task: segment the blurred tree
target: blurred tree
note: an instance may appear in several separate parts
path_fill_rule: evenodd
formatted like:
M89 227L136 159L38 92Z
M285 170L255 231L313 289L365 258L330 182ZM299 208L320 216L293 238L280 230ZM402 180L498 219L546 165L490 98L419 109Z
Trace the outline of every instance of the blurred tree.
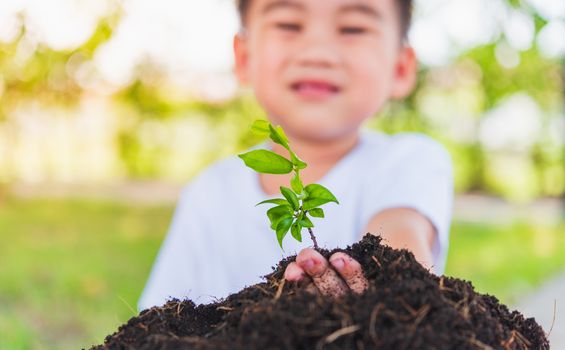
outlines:
M511 41L502 30L491 42L462 51L447 64L440 67L421 66L416 92L405 101L391 103L380 115L369 122L369 126L389 132L414 131L427 133L439 140L449 149L454 159L457 191L489 191L509 197L526 198L536 195L557 195L565 193L565 148L562 135L555 135L555 131L562 122L565 103L563 76L563 60L545 57L536 44L522 51L511 46ZM241 93L226 101L206 101L173 85L164 68L157 62L148 58L136 67L133 79L108 96L119 120L115 142L126 176L138 178L165 178L186 179L203 166L220 157L232 154L259 141L247 133L249 121L265 115L250 93ZM26 34L25 26L12 42L0 44L0 126L23 101L39 101L43 104L71 108L93 89L84 78L85 67L92 69L92 62L101 46L111 39L122 12L118 10L100 21L91 38L73 50L56 51L42 44L36 45ZM492 145L485 145L484 130L492 117L492 111L499 110L511 101L514 96L529 96L540 112L540 130L532 144L525 142L520 149L492 149ZM525 1L507 0L507 4L533 20L535 31L534 40L547 24L547 20ZM191 167L182 168L187 158L192 163ZM519 167L515 169L505 169L506 165ZM515 123L509 118L508 127Z
M0 105L4 116L20 102L28 99L41 100L47 104L60 105L74 104L79 100L83 89L77 81L75 74L81 64L92 58L97 48L112 36L112 24L119 19L114 16L100 20L96 29L89 39L77 48L72 50L57 51L42 43L37 43L27 36L26 26L22 25L21 30L14 41L7 43L0 43L0 67L1 75L4 86L4 93L0 95Z

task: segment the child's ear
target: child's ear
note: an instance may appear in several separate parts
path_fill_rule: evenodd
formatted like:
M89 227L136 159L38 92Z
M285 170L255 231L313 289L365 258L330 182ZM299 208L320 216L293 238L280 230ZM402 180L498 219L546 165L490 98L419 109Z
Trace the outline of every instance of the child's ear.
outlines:
M247 41L245 35L246 34L238 33L234 37L233 42L234 58L235 64L234 71L241 85L246 85L249 83L248 70L248 54Z
M391 94L391 98L396 99L401 99L407 97L415 87L417 75L417 61L414 49L412 47L403 44L403 46L400 50L399 56L395 67L394 76L394 82Z

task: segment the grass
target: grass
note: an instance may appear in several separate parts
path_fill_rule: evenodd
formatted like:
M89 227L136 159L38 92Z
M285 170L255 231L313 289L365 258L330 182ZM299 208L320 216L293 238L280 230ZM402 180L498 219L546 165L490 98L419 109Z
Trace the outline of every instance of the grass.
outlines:
M472 281L478 292L493 294L506 303L512 304L518 296L530 292L544 280L564 270L565 266L565 220L557 225L542 225L523 222L501 225L474 223L454 222L451 232L451 241L446 271L447 275L454 276Z
M55 349L88 347L102 342L105 335L112 333L135 313L136 303L172 216L173 206L140 206L88 200L21 200L9 198L0 202L0 349ZM472 280L479 291L493 293L507 303L520 291L533 287L565 267L565 224L555 227L535 227L527 222L503 226L460 222L455 222L452 231L447 274Z
M86 347L102 342L104 336L114 331L134 314L136 303L172 214L172 207L134 207L112 203L70 200L36 200L28 201L10 200L0 205L0 312L0 349L53 349Z

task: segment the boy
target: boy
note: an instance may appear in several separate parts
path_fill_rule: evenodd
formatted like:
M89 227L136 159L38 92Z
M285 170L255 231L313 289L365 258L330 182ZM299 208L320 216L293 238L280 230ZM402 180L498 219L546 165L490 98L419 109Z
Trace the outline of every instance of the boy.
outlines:
M304 183L317 182L329 188L340 201L340 206L327 206L325 219L316 224L317 239L322 247L345 246L356 242L367 232L381 235L391 247L410 249L421 263L439 273L443 272L451 212L452 192L451 163L443 148L425 136L413 134L390 136L375 132L360 131L362 123L381 109L387 100L405 98L414 87L417 67L414 52L405 42L411 11L411 0L240 0L239 7L243 30L234 37L235 70L241 83L251 86L272 123L283 127L293 148L309 165L301 174ZM190 298L198 302L208 302L237 291L247 285L257 283L267 267L275 265L282 253L265 217L265 208L254 204L278 195L279 186L290 183L286 175L256 174L234 156L215 164L198 176L183 192L169 233L163 245L139 304L140 309L162 304L171 297ZM351 290L360 294L367 286L359 263L342 253L334 254L328 261L315 251L307 248L300 251L296 259L286 270L285 279L292 281L313 281L312 287L329 296L337 296ZM301 245L287 238L284 242L286 256L300 250ZM259 145L286 155L277 144Z

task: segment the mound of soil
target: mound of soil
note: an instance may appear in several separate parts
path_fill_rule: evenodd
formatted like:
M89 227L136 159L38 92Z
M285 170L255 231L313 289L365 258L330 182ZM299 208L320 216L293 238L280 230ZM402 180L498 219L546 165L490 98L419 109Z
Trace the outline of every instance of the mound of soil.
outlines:
M349 294L337 299L331 299L312 294L296 283L283 283L284 269L295 257L282 260L270 275L265 276L266 282L251 286L218 302L204 305L196 305L191 301L171 300L161 307L152 308L131 319L114 334L107 337L104 344L92 349L353 349L549 349L549 343L542 329L532 318L526 319L517 311L511 312L494 297L476 293L471 283L453 278L435 276L422 267L407 250L395 250L382 244L379 237L367 234L362 241L347 248L321 252L327 257L337 251L344 251L360 262L370 283L368 290L362 295Z

